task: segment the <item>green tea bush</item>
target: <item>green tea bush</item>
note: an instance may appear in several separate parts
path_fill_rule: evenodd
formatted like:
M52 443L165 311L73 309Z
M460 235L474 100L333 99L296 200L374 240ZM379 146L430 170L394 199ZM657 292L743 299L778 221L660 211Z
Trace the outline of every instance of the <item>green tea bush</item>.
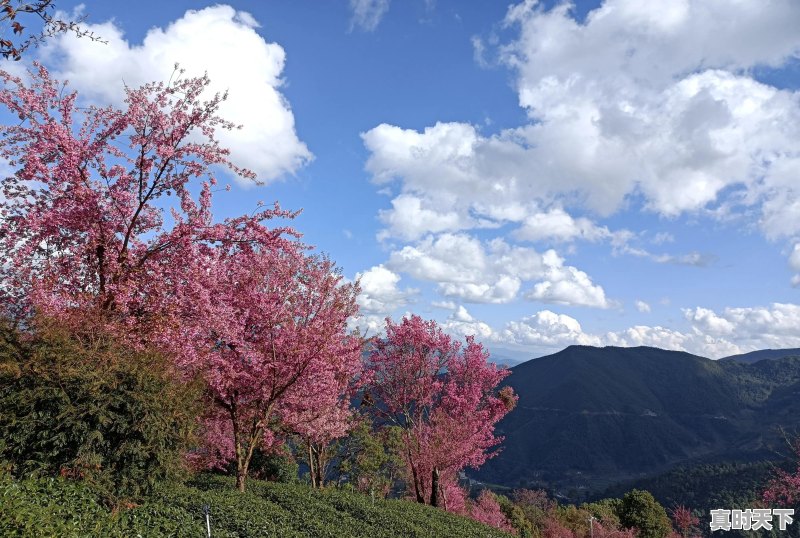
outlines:
M434 508L403 500L384 500L336 489L316 490L304 485L275 483L252 480L246 493L233 489L233 478L202 474L187 484L160 483L136 506L114 513L102 503L100 495L84 483L52 478L31 478L17 480L6 474L0 476L0 537L68 537L165 537L194 538L205 535L204 505L209 505L212 534L215 538L277 537L284 538L442 538L460 537L473 538L509 538L507 534L464 518Z

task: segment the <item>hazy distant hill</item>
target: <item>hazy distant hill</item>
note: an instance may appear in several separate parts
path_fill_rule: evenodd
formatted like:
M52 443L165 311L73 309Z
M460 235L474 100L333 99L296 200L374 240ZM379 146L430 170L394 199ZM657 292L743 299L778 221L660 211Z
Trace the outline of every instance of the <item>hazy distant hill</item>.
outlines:
M562 490L602 489L613 483L659 473L680 464L700 459L704 461L753 460L771 456L770 445L778 442L778 427L795 428L800 422L800 356L751 364L734 361L715 361L685 353L645 347L631 348L572 346L558 353L517 365L507 380L520 396L518 407L499 424L500 433L506 436L503 452L483 466L476 477L487 482L509 486L547 486Z
M771 349L759 350L743 354L730 356L720 360L733 360L746 363L753 363L767 359L773 360L789 356L800 356L800 348L790 348L786 349Z

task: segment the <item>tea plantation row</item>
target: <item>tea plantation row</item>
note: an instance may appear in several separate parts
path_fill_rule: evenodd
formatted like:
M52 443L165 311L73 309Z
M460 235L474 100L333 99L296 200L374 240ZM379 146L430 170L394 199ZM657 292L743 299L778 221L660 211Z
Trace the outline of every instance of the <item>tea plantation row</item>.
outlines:
M19 481L5 475L0 477L0 535L4 537L151 537L162 536L195 538L207 535L202 505L210 505L212 535L216 538L251 537L312 538L377 538L388 537L450 538L455 536L469 538L508 538L507 534L464 518L433 508L402 500L382 500L334 489L318 491L303 485L251 481L245 494L233 490L232 478L204 475L187 484L163 484L141 504L115 514L104 508L92 491L84 485L58 479L30 479Z

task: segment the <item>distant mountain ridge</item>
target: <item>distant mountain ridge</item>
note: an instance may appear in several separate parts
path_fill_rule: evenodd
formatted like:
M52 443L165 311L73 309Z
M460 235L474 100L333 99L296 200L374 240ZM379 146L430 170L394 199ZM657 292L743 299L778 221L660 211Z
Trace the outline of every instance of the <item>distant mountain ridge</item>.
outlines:
M800 348L788 348L786 349L771 349L759 350L747 353L729 356L719 360L733 360L746 363L754 363L763 360L772 360L779 359L790 356L800 356Z
M686 353L647 347L634 348L571 346L562 351L515 366L506 381L519 395L518 407L498 425L498 432L505 436L502 454L488 461L475 476L482 481L512 487L544 486L564 490L571 488L598 490L616 482L656 474L691 461L753 460L772 456L770 446L779 442L779 427L790 429L800 426L800 356L751 363L734 360L716 361Z

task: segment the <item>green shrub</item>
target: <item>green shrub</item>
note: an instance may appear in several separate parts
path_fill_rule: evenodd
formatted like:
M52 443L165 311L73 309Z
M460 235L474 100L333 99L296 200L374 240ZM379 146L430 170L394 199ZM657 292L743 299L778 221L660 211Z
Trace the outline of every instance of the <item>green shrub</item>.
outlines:
M3 324L0 330L0 460L9 461L14 476L64 476L85 480L102 492L107 499L126 497L134 498L147 492L157 481L178 476L183 468L183 454L191 442L199 398L195 385L177 382L168 360L156 353L128 350L104 334L85 334L80 338L51 324L40 323L35 332L22 333Z
M648 491L634 489L624 495L621 501L617 506L619 521L625 528L636 528L638 538L665 538L672 530L671 522L663 506L659 504Z
M249 468L249 474L252 478L277 482L288 483L294 483L298 481L299 471L299 465L291 454L285 448L279 452L264 453L261 449L255 449ZM235 464L232 470L235 472Z

